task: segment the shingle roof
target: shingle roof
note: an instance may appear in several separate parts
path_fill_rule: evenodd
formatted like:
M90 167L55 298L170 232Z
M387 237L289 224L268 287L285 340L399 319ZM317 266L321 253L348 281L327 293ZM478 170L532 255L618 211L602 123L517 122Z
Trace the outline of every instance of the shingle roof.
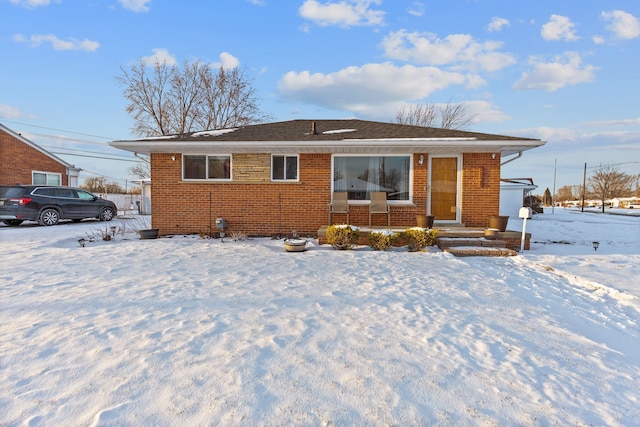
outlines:
M295 141L324 140L383 139L448 138L473 138L477 140L522 140L527 138L445 129L352 119L345 120L297 120L242 126L231 131L205 131L173 136L173 141L202 141L214 139L222 141ZM315 133L311 132L315 129Z
M507 155L516 153L543 145L544 141L536 139L454 130L350 119L351 120L296 120L252 125L229 129L195 132L187 134L145 138L137 140L110 142L113 147L140 153L183 153L187 154L240 153L374 153L382 154L426 152L430 153L497 152Z

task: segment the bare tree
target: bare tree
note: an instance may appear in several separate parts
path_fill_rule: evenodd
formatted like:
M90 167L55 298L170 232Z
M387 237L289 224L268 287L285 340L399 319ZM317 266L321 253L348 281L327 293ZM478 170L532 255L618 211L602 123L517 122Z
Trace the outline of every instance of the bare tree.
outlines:
M572 186L567 185L560 187L557 191L554 199L559 202L576 200L578 198L576 194L581 194L579 193L574 193L574 189L575 190Z
M215 76L210 73L202 73L202 80L204 88L204 100L196 120L201 129L220 129L245 125L263 121L269 118L259 110L256 92L245 73L236 68L227 71L221 67Z
M125 193L124 189L118 184L114 182L107 182L107 178L103 176L97 177L91 177L86 179L84 183L81 187L89 191L97 193L103 193L120 194Z
M616 168L609 166L600 166L598 170L588 179L588 187L595 197L599 197L602 203L602 212L605 213L605 200L612 198L625 196L631 194L634 177L623 172L619 172Z
M143 161L139 162L135 165L129 168L129 172L134 175L135 175L142 179L149 178L150 178L151 175L150 170L150 163L147 161Z
M133 116L135 122L133 130L135 134L142 136L157 136L187 133L200 130L207 130L233 127L262 122L269 118L259 110L257 94L247 75L236 68L227 70L222 67L215 71L210 65L196 61L191 63L185 62L181 68L157 62L150 68L141 60L128 71L121 67L122 75L115 77L123 88L123 94L128 102L126 111Z
M476 116L468 114L463 103L454 104L450 102L444 105L436 105L431 103L425 104L417 104L407 107L403 106L396 112L396 123L403 124L428 127L435 127L439 119L439 128L461 130L468 129Z
M432 104L418 104L407 107L403 105L396 113L396 121L398 124L402 124L427 127L434 127L437 119L437 114L436 107Z

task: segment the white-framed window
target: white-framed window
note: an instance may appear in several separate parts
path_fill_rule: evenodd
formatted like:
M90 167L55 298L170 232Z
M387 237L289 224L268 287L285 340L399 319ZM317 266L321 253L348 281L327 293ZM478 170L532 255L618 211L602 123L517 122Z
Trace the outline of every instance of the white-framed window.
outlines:
M185 180L231 180L231 167L232 155L183 155L183 161L182 178Z
M46 172L38 171L32 171L32 184L35 185L58 185L56 186L62 185L62 175L59 173Z
M332 162L332 192L348 192L348 201L370 201L370 192L387 192L387 200L392 202L405 203L412 201L412 157L409 153L405 155L373 156L353 155L333 155Z
M299 173L299 155L272 155L271 160L271 181L298 181Z

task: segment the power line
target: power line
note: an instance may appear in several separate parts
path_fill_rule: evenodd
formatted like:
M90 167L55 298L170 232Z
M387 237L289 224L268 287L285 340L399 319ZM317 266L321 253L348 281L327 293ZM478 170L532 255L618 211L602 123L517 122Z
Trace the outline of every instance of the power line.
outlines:
M5 122L10 123L16 124L24 126L28 126L43 129L51 130L59 132L63 132L73 134L91 137L110 140L116 140L119 138L113 138L101 136L90 134L78 132L64 130L60 129L52 128L41 126L28 124L24 123L16 122L8 120L4 120Z
M622 165L629 164L636 164L640 163L640 162L636 161L631 161L633 162L626 162L607 164L601 164L597 166L591 166L586 168L589 169L600 169L605 167L609 167Z
M117 157L121 157L125 159L131 159L131 156L117 155L118 154L99 152L91 151L89 150L75 149L63 147L47 145L39 145L42 147L46 147L56 149L60 149L69 151L73 151L83 153L98 154L108 156ZM60 154L66 154L73 155L72 153L57 153Z
M129 159L100 156L95 156L80 154L67 153L63 152L50 151L51 153L56 154L71 156L90 158L102 159L118 161L122 161L138 163L140 160Z

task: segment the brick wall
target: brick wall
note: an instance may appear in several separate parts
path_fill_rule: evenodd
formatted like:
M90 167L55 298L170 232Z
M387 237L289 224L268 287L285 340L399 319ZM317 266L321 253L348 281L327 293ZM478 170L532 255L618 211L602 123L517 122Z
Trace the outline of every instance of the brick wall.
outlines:
M500 157L497 153L495 159L491 159L491 153L468 153L463 156L462 187L462 223L470 227L487 227L489 215L499 215L500 185Z
M68 185L68 180L66 167L39 151L35 149L9 134L0 130L0 185L13 185L18 183L27 185L32 184L32 171L37 171L55 173L60 173L62 176L62 185Z
M160 153L151 155L152 220L154 228L160 228L160 235L217 232L215 225L216 218L226 218L228 231L235 231L250 235L288 235L293 229L302 234L315 234L319 227L328 223L328 206L331 196L331 154L300 154L300 171L299 182L275 183L270 181L270 154L233 154L232 170L233 182L182 182L180 153ZM491 159L489 154L464 155L463 185L470 188L463 190L463 222L476 226L486 226L490 212L497 213L499 208L499 159ZM426 214L427 156L424 152L424 164L418 165L419 154L414 154L413 189L413 206L391 206L391 226L416 226L416 214ZM368 224L368 206L354 205L350 207L350 223L358 225ZM388 223L385 215L373 215L373 225L383 227ZM346 223L346 215L333 214L333 223Z

